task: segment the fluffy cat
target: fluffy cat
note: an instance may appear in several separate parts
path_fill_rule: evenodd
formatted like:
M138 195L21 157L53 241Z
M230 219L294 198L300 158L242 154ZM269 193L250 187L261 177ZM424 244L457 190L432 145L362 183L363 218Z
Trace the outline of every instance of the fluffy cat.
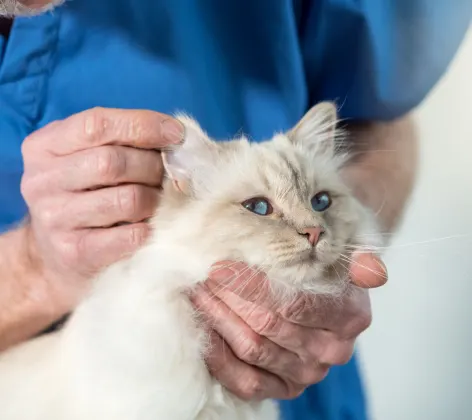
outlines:
M207 350L207 335L187 297L187 291L206 278L212 265L223 260L240 260L261 268L268 274L273 290L281 300L296 292L338 295L347 289L347 277L343 255L349 255L355 246L375 245L376 231L373 215L354 198L339 175L343 160L335 151L336 108L329 102L313 107L293 129L262 143L250 143L245 137L225 142L213 142L191 118L179 116L187 131L183 145L162 153L167 176L160 206L153 220L154 233L146 245L133 256L111 266L98 276L90 292L61 331L21 345L0 356L0 419L5 420L256 420L278 420L277 406L273 401L244 402L225 389L210 376L204 362L204 355Z

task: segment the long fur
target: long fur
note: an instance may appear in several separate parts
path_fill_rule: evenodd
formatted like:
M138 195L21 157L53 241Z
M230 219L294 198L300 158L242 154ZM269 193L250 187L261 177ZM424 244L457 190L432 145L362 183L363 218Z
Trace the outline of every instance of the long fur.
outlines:
M221 260L240 260L266 271L274 293L282 301L299 292L336 296L344 292L347 286L346 259L355 246L375 245L377 238L373 217L351 194L339 177L340 161L336 155L334 145L336 115L331 105L317 106L291 131L260 144L249 143L245 138L220 143L212 142L193 119L179 116L186 129L185 144L163 154L167 175L161 204L153 220L154 233L147 244L134 255L109 267L96 279L90 292L61 331L21 345L0 356L0 419L5 420L252 420L277 420L277 405L273 401L245 402L229 392L210 376L204 361L208 346L206 327L197 317L187 297L187 291L207 278L211 266ZM274 206L274 214L263 216L252 213L241 205L249 197L267 197ZM332 206L324 212L314 212L309 201L319 191L328 191L332 198ZM325 233L314 249L308 242L303 228L322 225ZM368 237L369 244L359 240Z

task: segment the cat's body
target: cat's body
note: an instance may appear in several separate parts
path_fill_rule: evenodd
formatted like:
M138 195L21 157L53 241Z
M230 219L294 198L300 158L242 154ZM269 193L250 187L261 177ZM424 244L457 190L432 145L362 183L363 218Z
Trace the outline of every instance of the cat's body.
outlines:
M359 235L367 234L369 245L375 243L373 218L351 195L337 175L338 168L332 147L331 128L326 125L331 108L322 108L315 111L288 136L280 135L265 144L251 144L244 140L218 144L211 142L190 119L182 118L187 130L185 145L165 155L166 170L171 180L167 180L159 210L153 222L155 230L150 242L133 256L110 267L99 276L89 295L77 309L62 331L19 346L0 357L0 419L5 420L251 420L277 420L278 416L275 403L268 401L257 403L244 402L226 390L209 375L203 357L209 346L205 327L197 317L186 292L206 278L212 265L223 260L240 260L263 269L271 280L274 292L284 299L299 291L330 294L342 292L346 286L346 271L340 255L350 254L352 246L364 244ZM323 227L315 241L308 233L313 225ZM324 199L330 208L318 211ZM310 134L319 138L310 141L304 138ZM329 204L324 191L332 191Z

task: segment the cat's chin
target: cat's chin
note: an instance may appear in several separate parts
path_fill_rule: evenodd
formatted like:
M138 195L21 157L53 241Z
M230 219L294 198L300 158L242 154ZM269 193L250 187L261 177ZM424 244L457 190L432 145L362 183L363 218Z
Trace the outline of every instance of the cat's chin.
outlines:
M345 291L348 284L348 274L346 269L339 260L332 264L325 264L321 263L315 259L308 259L305 261L293 262L273 265L268 272L268 276L271 280L274 291L278 294L283 293L291 295L295 293L308 293L337 296L341 294Z

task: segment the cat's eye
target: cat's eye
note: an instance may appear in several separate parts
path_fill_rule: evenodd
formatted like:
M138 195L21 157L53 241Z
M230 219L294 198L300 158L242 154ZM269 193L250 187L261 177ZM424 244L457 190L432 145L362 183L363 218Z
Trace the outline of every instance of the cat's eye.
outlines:
M273 213L273 208L269 201L262 197L256 197L243 201L242 206L248 210L258 215L265 216L269 215Z
M332 201L330 196L328 192L324 191L323 191L314 195L311 201L312 208L317 212L322 212L328 209L331 205Z

